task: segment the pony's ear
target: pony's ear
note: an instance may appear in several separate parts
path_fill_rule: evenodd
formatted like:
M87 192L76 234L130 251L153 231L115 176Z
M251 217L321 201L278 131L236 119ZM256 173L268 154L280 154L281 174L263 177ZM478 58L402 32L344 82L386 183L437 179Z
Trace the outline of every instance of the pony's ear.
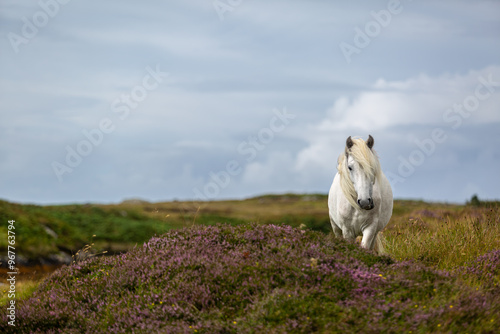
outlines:
M368 147L368 148L372 149L372 148L374 144L374 140L372 136L370 134L366 142L366 143Z
M351 136L349 136L346 141L346 150L350 149L353 145L353 140L352 142Z

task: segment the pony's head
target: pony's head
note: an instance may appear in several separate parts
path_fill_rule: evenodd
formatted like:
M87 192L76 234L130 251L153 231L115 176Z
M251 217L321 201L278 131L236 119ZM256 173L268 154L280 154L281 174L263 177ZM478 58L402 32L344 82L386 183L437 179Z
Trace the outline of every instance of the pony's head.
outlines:
M373 136L369 135L369 138L365 141L359 138L352 138L349 136L346 141L345 152L341 154L338 160L338 171L340 175L340 185L344 195L353 207L359 209L370 210L374 208L374 204L372 196L373 186L381 174L380 164L373 148L374 142Z

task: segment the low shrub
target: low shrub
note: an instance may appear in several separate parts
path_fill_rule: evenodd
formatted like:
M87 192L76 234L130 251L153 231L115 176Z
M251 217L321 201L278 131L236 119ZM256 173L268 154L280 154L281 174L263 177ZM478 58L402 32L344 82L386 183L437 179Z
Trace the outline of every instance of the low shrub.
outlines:
M411 261L398 262L362 249L358 245L318 232L302 230L288 226L247 224L235 226L223 225L194 227L170 231L122 255L93 258L61 268L45 281L29 299L19 301L16 310L16 327L9 326L6 320L0 321L0 332L5 333L286 333L336 332L349 333L455 332L488 333L497 328L500 311L500 291L496 285L484 290L458 284L459 277L445 271L439 271ZM6 319L6 308L1 308L1 318Z

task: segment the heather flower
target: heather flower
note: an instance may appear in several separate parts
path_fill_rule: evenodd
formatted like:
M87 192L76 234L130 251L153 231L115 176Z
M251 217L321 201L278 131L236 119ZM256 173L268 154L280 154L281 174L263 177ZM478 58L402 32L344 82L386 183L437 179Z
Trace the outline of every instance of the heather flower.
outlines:
M500 250L495 250L480 256L477 258L458 270L460 272L467 275L473 275L481 280L486 281L493 285L500 283Z
M360 248L357 244L318 233L285 226L252 224L234 227L228 225L200 226L175 231L156 237L127 253L115 256L90 258L62 268L45 281L31 298L18 303L16 328L9 327L6 322L0 322L0 333L54 332L75 333L111 332L116 333L186 333L321 332L397 333L407 331L432 332L438 330L457 332L465 330L472 332L481 324L478 319L487 319L488 326L495 326L490 321L499 311L498 294L457 288L456 277L449 273L435 270L413 262L396 262ZM498 274L498 253L492 253L477 261L481 264L471 270ZM5 318L5 308L0 315Z

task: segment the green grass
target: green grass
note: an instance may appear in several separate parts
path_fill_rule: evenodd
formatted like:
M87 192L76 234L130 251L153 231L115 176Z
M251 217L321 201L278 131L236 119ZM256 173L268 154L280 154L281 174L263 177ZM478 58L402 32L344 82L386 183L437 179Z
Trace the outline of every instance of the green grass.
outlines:
M152 235L165 232L171 228L169 224L151 217L137 209L117 206L106 207L97 205L79 205L49 206L21 205L0 201L0 217L1 221L15 220L16 244L19 245L17 254L32 259L41 258L58 253L62 250L74 253L91 241L93 235L97 236L92 240L95 244L95 248L110 248L117 247L127 249L138 243L148 240ZM0 228L0 235L7 235L7 226L3 224ZM0 247L7 248L7 238L0 238Z
M447 270L452 270L457 268L485 253L500 248L500 211L498 207L453 206L445 205L430 205L424 203L400 215L394 215L390 223L384 232L386 250L392 257L398 260L405 260L412 259L437 268Z
M16 281L15 286L15 301L23 300L30 297L36 290L42 281L43 280L37 279L35 280L26 280ZM7 304L12 299L9 297L10 291L8 285L5 285L0 288L0 305L3 306Z

